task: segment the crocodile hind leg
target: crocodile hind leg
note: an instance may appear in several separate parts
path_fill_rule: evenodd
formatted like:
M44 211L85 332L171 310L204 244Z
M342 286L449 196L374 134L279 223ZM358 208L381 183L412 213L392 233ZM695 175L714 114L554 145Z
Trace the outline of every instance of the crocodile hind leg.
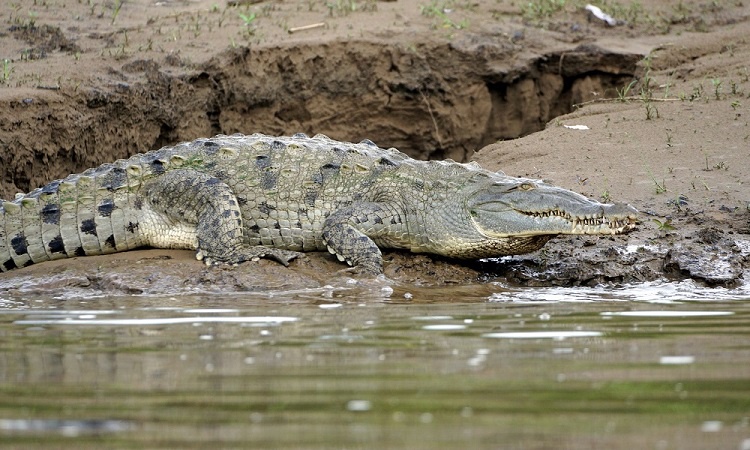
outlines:
M301 254L299 252L263 246L248 246L243 240L243 221L240 208L236 198L230 187L220 179L195 170L179 169L167 172L151 181L144 188L144 208L150 211L143 214L147 218L144 232L150 245L162 248L192 248L197 250L196 257L210 265L220 263L235 264L261 258L273 259L285 265Z

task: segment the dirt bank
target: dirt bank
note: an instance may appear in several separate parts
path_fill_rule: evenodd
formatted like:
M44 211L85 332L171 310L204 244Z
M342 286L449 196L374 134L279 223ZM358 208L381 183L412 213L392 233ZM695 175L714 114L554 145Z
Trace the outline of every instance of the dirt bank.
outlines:
M510 175L541 178L596 198L629 202L644 213L639 231L621 238L559 238L535 254L467 265L395 252L386 254L386 275L404 285L436 285L490 280L526 284L588 284L688 277L713 285L734 286L741 283L748 263L748 203L749 117L750 6L727 2L683 2L673 7L654 2L603 5L621 24L611 27L587 14L582 3L539 2L520 6L511 2L404 1L388 2L269 2L232 6L209 1L151 3L142 1L61 4L23 1L0 5L0 59L5 60L0 80L0 197L7 198L73 172L139 152L218 133L323 133L340 140L371 139L383 147L394 146L418 158L472 159ZM164 293L194 289L259 290L325 285L336 279L346 285L348 278L328 255L312 254L283 271L268 262L236 268L206 269L186 252L153 251L44 264L0 276L0 289L7 291L66 288L85 292ZM297 32L296 27L321 23L325 25Z

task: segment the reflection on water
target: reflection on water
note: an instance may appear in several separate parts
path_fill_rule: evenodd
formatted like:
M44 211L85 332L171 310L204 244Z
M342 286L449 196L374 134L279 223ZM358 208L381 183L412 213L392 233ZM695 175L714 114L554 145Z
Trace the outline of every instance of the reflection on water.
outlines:
M750 301L723 298L720 289L711 297L679 299L680 287L653 287L673 290L671 295L637 297L625 289L538 289L505 291L412 289L407 292L397 287L386 301L340 292L298 292L270 297L239 296L130 297L64 300L33 298L0 300L0 438L3 448L199 448L214 447L313 449L352 448L434 449L439 448L656 448L660 449L707 448L750 449Z

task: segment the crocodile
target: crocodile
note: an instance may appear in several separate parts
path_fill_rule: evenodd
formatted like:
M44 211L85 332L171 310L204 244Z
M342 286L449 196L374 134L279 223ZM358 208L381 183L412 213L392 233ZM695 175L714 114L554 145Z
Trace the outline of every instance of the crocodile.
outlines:
M367 139L359 143L338 142L323 135L280 137L234 134L194 140L109 163L49 183L11 201L0 201L0 270L6 271L35 263L69 257L106 254L144 247L190 249L207 264L234 264L266 257L286 265L305 251L328 251L362 273L377 275L384 271L380 248L395 248L461 259L478 259L533 252L559 234L611 235L627 232L637 225L637 211L627 204L602 204L574 192L531 179L513 177L483 169L476 163L416 160L393 148L383 150Z

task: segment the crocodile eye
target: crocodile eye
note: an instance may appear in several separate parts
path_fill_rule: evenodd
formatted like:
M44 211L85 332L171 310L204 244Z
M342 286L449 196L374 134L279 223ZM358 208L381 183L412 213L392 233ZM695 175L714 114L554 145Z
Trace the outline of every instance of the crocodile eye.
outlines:
M532 184L528 183L523 183L520 185L520 189L528 191L534 189L534 187Z

